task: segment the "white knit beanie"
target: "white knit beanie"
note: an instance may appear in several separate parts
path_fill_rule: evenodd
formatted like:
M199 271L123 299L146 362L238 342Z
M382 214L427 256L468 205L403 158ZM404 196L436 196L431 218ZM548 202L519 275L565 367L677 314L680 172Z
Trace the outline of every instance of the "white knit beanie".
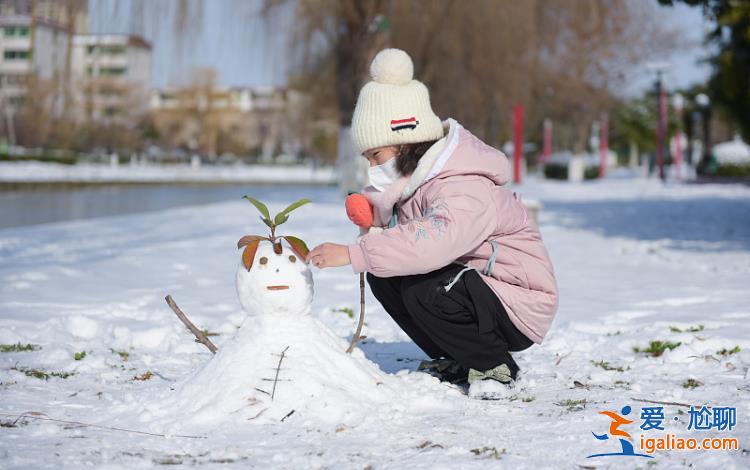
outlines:
M428 89L422 82L413 79L413 63L408 54L400 49L388 48L380 51L373 60L370 66L370 74L373 80L364 85L359 93L352 120L352 134L355 145L360 153L377 147L435 140L443 137L444 132L442 122L434 113L431 107Z

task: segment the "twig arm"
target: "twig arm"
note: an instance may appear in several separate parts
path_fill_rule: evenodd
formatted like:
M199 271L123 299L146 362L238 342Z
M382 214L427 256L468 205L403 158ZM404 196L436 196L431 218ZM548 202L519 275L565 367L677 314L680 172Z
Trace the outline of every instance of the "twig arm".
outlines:
M170 295L166 295L165 300L175 314L188 329L192 332L199 342L205 345L214 355L218 349L206 336L205 334L194 325L180 309Z
M365 338L365 336L361 336L361 332L363 327L365 314L365 302L364 279L364 273L360 273L360 312L358 324L354 334L351 341L350 345L346 351L347 353L351 353L358 342L359 342Z

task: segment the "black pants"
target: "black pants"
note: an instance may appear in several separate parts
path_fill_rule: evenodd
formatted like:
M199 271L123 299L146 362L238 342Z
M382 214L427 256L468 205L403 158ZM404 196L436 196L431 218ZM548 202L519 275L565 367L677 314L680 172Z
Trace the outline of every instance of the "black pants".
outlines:
M447 293L444 288L465 266L455 263L428 273L380 278L367 272L366 277L371 290L389 314L416 344L434 360L443 357L453 359L466 367L484 371L504 363L508 365L514 379L519 368L509 352L527 349L534 343L517 329L509 318L502 304L492 290L475 270L466 271Z

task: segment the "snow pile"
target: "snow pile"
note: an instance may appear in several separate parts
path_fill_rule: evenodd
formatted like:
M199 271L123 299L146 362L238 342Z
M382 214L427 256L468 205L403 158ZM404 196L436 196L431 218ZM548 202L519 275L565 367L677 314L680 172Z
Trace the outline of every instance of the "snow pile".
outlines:
M750 164L750 146L744 143L738 134L732 141L720 143L713 147L713 154L719 164Z
M352 426L394 399L386 375L357 350L351 355L344 353L348 343L334 335L317 320L309 316L299 317L283 314L276 317L248 318L234 338L224 344L217 354L194 373L178 384L168 398L160 398L147 406L141 419L168 423L167 432L194 432L230 421L239 423L277 423L290 413L298 413L303 419Z

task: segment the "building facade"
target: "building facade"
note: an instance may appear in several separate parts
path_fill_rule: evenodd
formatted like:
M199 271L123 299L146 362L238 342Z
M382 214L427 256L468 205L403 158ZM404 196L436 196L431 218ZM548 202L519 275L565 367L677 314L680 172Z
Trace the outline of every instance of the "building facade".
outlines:
M141 37L129 35L88 35L75 35L73 39L72 66L71 70L76 100L76 118L80 121L95 120L99 122L126 124L131 123L148 112L149 92L151 77L151 45Z
M209 156L225 153L255 156L258 162L269 163L281 154L295 154L297 149L288 147L300 137L290 115L300 115L297 108L303 97L294 90L271 87L247 87L225 88L214 85L212 80L202 81L196 80L194 84L178 88L172 88L152 91L150 103L151 114L155 125L165 144L171 147L183 148Z
M0 102L5 112L16 112L29 98L29 94L33 94L35 98L51 100L52 112L60 113L62 104L60 97L64 88L69 35L66 30L46 20L33 18L29 16L0 16Z

